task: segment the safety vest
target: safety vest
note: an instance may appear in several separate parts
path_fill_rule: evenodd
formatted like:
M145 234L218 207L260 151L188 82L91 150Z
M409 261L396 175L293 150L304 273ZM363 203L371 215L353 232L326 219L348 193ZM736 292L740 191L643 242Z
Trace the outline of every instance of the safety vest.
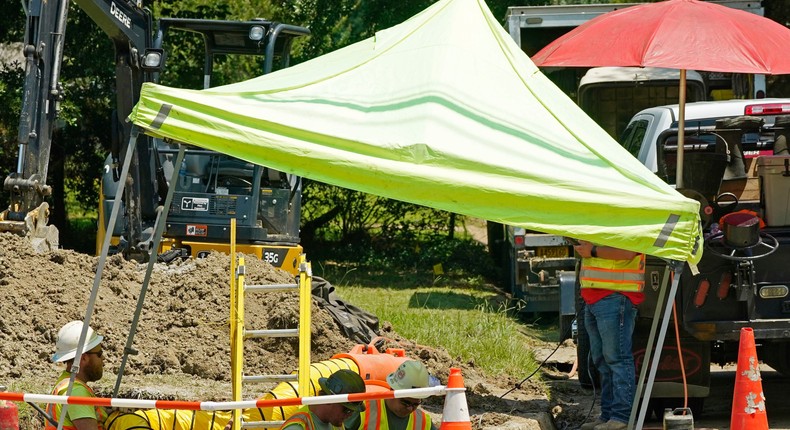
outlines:
M315 430L316 428L314 423L312 414L311 414L307 405L301 407L292 415L286 420L280 428L284 428L295 423L305 430ZM341 430L345 427L338 427L331 425L332 430Z
M366 407L365 411L361 413L361 421L362 423L361 430L389 430L389 426L387 416L384 400L374 400L366 402ZM407 430L429 430L431 427L431 418L420 409L416 409L410 415Z
M581 288L587 288L604 289L623 292L642 292L644 287L645 263L645 258L644 254L640 254L630 260L615 260L592 257L583 259L580 274Z
M67 390L70 378L67 377L60 380L55 386L52 391L52 395L64 395ZM58 422L62 406L61 404L49 403L46 409L48 415ZM95 406L96 417L99 430L105 430L104 423L106 417L106 411L101 406ZM79 385L89 393L89 397L96 397L92 389L82 382L75 379L74 384ZM63 430L76 430L76 428L67 416L63 426ZM58 426L54 426L47 420L45 427L45 430L56 430Z

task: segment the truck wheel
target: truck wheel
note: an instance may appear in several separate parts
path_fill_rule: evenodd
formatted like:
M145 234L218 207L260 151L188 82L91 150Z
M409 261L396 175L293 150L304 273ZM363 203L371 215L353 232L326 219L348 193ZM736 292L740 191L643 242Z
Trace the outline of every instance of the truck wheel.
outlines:
M783 342L781 343L773 343L767 348L766 348L764 361L772 368L784 376L790 376L790 343Z
M487 221L487 238L489 254L491 255L492 260L498 263L502 261L502 254L506 248L503 246L505 239L504 224Z

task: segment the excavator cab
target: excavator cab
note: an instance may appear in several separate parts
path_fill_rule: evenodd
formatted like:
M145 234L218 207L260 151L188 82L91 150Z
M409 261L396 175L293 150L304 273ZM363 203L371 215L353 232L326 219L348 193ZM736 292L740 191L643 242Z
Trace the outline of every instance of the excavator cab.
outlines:
M298 238L301 200L301 178L212 151L189 146L189 142L179 142L186 146L184 162L179 166L173 166L178 150L178 142L166 142L146 136L139 136L137 146L139 168L138 187L126 187L124 202L133 201L137 205L125 205L123 212L138 210L139 216L129 216L109 229L107 217L113 204L121 163L123 138L114 146L112 155L108 158L102 183L101 226L97 241L98 254L107 229L113 232L113 252L123 252L130 258L145 260L169 186L175 188L158 254L160 259L192 256L201 257L212 251L230 252L230 219L237 219L236 237L239 251L255 255L277 267L296 274L298 257L302 251ZM151 81L158 81L167 70L167 54L166 43L169 38L197 37L205 48L202 85L204 89L210 87L216 62L231 56L245 56L261 60L256 69L264 74L289 65L291 44L295 38L309 34L306 28L263 20L237 21L161 18L150 48L145 49L143 58L161 59L164 63L159 65L152 61ZM178 181L169 183L173 170L179 170ZM140 219L139 224L127 220Z

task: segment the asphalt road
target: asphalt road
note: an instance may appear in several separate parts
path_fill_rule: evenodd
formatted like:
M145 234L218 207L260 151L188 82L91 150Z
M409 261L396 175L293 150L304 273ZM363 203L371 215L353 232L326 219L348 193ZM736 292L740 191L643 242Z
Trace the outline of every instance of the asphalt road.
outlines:
M735 363L722 367L718 365L711 365L711 394L704 402L703 415L693 417L694 430L730 430L732 402L736 371ZM766 411L770 430L790 430L790 377L782 376L767 365L761 364L761 383L766 399ZM549 365L556 366L564 371L568 371L576 356L575 346L561 347L549 358ZM663 429L663 422L650 417L644 424L644 430ZM536 358L542 361L553 349L537 349L535 352Z
M695 430L729 430L735 377L735 365L722 368L714 364L711 368L711 396L705 399L703 416L693 416ZM761 365L762 388L766 398L766 411L770 430L790 430L790 378L782 376L766 365ZM645 422L645 429L663 429L663 423L655 420Z

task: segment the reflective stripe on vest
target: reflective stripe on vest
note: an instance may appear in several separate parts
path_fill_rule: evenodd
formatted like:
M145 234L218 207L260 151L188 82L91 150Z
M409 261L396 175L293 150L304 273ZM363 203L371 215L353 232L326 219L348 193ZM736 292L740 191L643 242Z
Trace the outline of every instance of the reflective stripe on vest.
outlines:
M282 427L293 424L298 424L302 426L306 430L314 430L314 425L310 413L301 409L292 415L283 423Z
M380 430L381 426L381 421L380 417L383 412L383 400L375 400L371 401L367 401L365 411L362 412L362 428L368 430Z
M67 390L70 378L65 378L56 384L52 391L52 395L64 395L64 392ZM59 421L59 413L62 409L62 405L51 403L47 406L46 411L55 421ZM106 418L103 408L99 406L94 407L96 413L98 429L100 430L104 430L104 421ZM85 384L75 379L74 383L82 386L89 392L92 397L95 396L93 390ZM54 426L46 419L45 430L56 430L58 426ZM76 430L76 427L72 426L66 426L64 420L64 425L62 428L65 430Z
M642 292L644 287L645 258L644 254L640 254L630 260L614 260L599 258L584 258L582 262L582 267L580 273L581 288L592 288L626 292Z
M375 400L366 402L366 409L362 414L362 429L367 430L389 430L386 412L384 409L384 400ZM430 429L431 423L430 417L425 414L423 410L417 409L410 413L407 430L426 430Z

